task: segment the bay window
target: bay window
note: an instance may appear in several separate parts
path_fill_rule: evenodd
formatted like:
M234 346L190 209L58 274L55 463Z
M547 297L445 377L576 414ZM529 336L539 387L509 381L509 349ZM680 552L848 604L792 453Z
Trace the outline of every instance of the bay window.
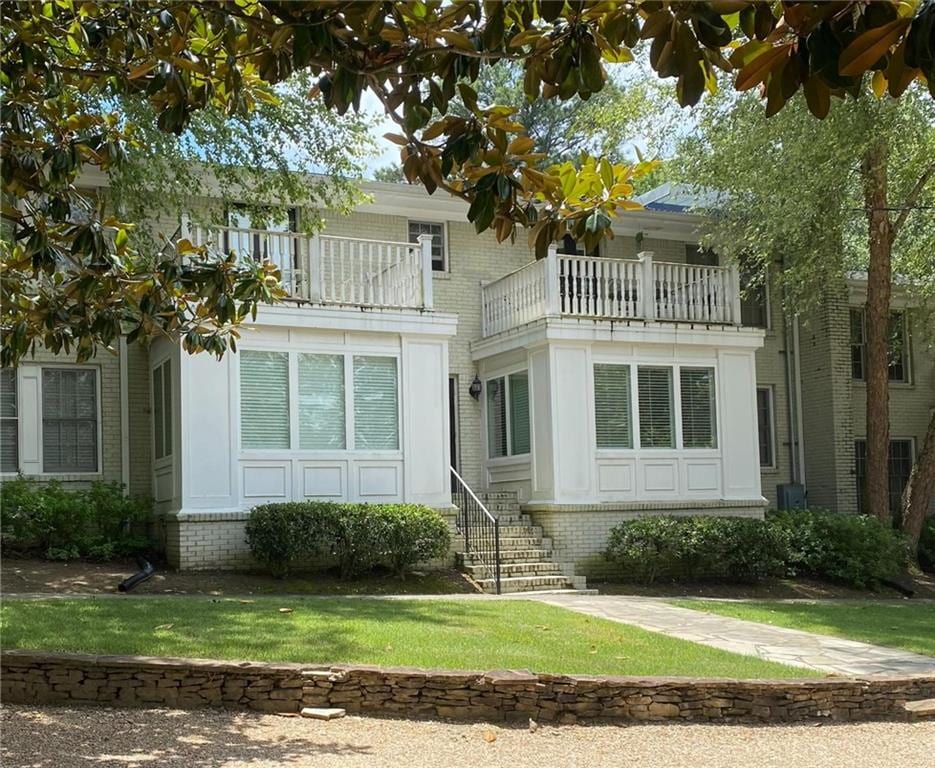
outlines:
M680 383L682 434L683 448L717 448L717 442L714 368L680 367Z
M638 409L640 424L640 443L642 448L675 448L675 436L673 406L673 392L672 367L645 366L638 366Z

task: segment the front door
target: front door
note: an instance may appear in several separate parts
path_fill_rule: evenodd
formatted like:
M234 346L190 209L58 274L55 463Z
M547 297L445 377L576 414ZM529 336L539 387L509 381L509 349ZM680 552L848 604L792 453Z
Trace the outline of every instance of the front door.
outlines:
M450 465L460 472L458 429L458 396L457 377L451 375L448 380L449 410L449 447ZM454 490L454 479L452 478L452 487Z

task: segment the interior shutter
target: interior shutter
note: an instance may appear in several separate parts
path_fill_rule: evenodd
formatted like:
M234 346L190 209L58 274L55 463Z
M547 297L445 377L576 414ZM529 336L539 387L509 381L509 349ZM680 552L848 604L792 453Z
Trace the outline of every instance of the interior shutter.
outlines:
M502 377L486 381L486 398L488 450L489 459L507 456L507 444L505 398L505 381Z
M594 368L596 442L597 448L632 448L630 368L626 365L610 364L596 364Z
M642 367L638 367L638 403L640 423L641 448L675 448L672 388L672 369L668 367Z
M680 372L680 385L683 444L684 448L717 448L714 368L693 368L681 367Z
M530 429L528 371L509 374L510 426L510 441L511 455L521 455L530 453Z
M288 449L290 444L289 385L288 357L286 353L255 351L249 350L240 352L241 443L244 449L270 450L275 449Z
M353 362L353 379L355 450L397 450L399 445L398 432L398 392L396 359L392 357L355 356Z
M19 471L18 450L18 432L16 374L16 370L11 368L0 369L0 472L13 473Z
M298 358L299 398L299 440L301 449L329 449L340 450L346 448L344 355L300 354Z

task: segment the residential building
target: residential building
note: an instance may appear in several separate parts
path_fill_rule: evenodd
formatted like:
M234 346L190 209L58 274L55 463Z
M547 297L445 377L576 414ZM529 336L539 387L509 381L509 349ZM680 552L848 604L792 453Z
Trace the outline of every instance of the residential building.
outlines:
M811 504L856 510L862 416L862 386L851 378L859 357L848 306L860 306L860 282L854 281L807 323L784 317L768 276L762 288L743 292L740 271L698 248L700 221L670 187L646 198L646 210L622 215L597 253L586 254L569 238L538 262L522 237L499 245L491 233L475 234L462 202L407 186L375 183L365 186L372 199L347 216L327 216L323 232L305 235L301 208L282 221L251 222L231 210L223 227L205 215L206 200L193 199L190 213L165 225L166 233L278 263L291 299L263 309L244 327L236 355L189 355L168 338L99 355L83 365L42 353L2 375L1 469L71 482L110 479L154 498L159 532L171 564L183 568L239 567L250 562L243 529L251 508L258 503L307 499L419 502L455 517L452 469L503 522L505 536L522 548L505 567L521 586L564 586L607 571L602 554L609 530L620 521L647 514L759 516L776 502L777 485L804 484ZM902 337L902 380L893 386L893 438L910 441L910 458L935 402L935 359L906 332ZM893 466L904 467L903 444ZM539 551L546 562L527 563Z

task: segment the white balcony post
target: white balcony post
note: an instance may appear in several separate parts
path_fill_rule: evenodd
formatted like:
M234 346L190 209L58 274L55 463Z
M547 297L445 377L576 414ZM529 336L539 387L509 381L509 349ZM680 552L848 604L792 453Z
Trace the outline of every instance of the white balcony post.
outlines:
M182 213L180 223L180 239L187 239L191 240L191 221L188 213Z
M553 243L549 245L545 262L545 312L546 316L556 316L561 315L559 285L559 271L557 245Z
M739 265L735 260L729 267L730 282L731 322L738 326L742 324L741 299L741 291L742 293Z
M636 255L641 265L640 296L641 311L643 319L648 322L656 321L656 310L655 281L652 251L643 251Z
M423 307L426 309L433 309L433 280L432 257L432 247L433 237L428 234L423 234L418 237L419 244L421 247L421 266Z
M322 278L321 247L321 241L319 235L315 234L308 239L308 258L306 278L307 290L307 298L312 302L320 302L322 298L321 293Z

